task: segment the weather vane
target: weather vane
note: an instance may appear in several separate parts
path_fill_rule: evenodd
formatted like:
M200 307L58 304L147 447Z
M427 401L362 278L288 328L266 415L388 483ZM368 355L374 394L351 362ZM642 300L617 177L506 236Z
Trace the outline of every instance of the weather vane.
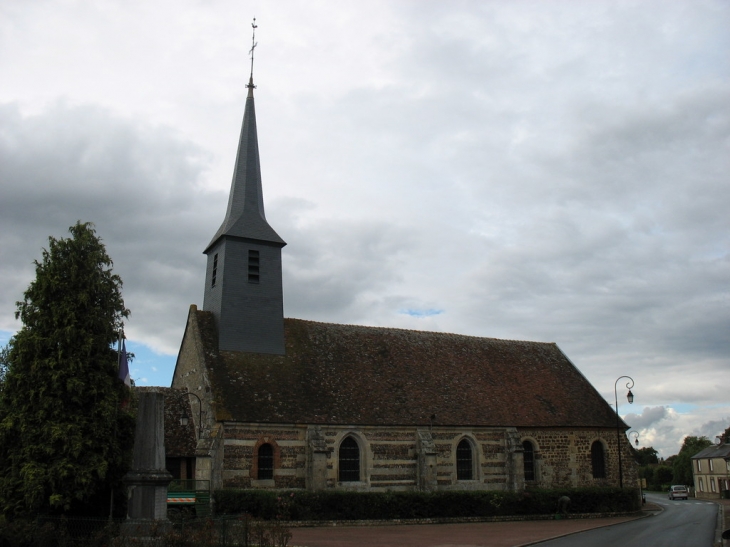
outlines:
M256 19L254 16L252 24L252 46L249 52L251 59L251 64L250 81L247 87L254 87L252 77L253 73L254 55L254 51L257 44L255 41L255 31L257 27L256 23Z

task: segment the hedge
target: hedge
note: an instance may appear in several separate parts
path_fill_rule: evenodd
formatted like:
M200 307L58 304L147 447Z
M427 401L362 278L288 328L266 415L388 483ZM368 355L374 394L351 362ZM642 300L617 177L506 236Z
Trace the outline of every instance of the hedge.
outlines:
M297 490L278 491L245 489L222 489L214 491L215 511L218 515L234 515L247 514L259 519L308 520L374 520L520 516L553 514L558 511L557 500L562 496L568 496L571 500L568 509L569 513L605 513L638 511L640 507L639 492L635 489L603 488L582 488L578 489L541 489L517 493L493 491L392 492L313 491Z

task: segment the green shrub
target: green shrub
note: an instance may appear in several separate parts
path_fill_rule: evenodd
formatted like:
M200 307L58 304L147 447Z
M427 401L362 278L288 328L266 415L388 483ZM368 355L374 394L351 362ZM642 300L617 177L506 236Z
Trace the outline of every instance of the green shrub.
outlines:
M591 513L636 511L641 508L637 489L599 488L532 490L520 493L493 491L392 492L310 491L275 491L232 489L221 489L214 492L216 512L220 515L226 514L233 515L247 514L265 520L373 520L440 518L486 517L551 514L557 512L557 500L562 496L568 496L571 500L568 511L572 513Z

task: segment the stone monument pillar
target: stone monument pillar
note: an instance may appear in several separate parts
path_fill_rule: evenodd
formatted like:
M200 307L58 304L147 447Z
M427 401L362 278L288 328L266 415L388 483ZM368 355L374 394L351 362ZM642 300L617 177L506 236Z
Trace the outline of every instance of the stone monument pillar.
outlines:
M418 429L417 434L418 479L418 486L419 490L428 492L436 490L437 486L437 452L433 438L430 431L422 430Z
M524 450L517 430L513 427L508 427L505 431L505 460L507 475L507 479L506 490L512 492L519 492L524 491L525 487L524 460Z
M328 451L324 437L319 427L315 427L309 426L307 432L307 488L310 490L320 490L327 488L327 463Z
M143 521L167 521L167 489L172 477L165 467L164 426L164 394L152 388L138 388L138 410L137 414L132 468L123 479L127 486L128 496L127 519L133 521L142 521L137 528L146 528Z

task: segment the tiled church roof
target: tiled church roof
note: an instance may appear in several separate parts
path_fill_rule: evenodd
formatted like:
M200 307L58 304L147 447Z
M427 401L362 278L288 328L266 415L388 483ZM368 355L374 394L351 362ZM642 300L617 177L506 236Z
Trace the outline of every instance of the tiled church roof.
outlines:
M616 416L611 407L573 365L555 344L504 340L440 333L322 323L285 318L286 356L233 352L217 352L214 322L209 312L194 311L200 329L216 406L216 419L242 422L426 426L433 414L437 425L544 427L615 427Z

